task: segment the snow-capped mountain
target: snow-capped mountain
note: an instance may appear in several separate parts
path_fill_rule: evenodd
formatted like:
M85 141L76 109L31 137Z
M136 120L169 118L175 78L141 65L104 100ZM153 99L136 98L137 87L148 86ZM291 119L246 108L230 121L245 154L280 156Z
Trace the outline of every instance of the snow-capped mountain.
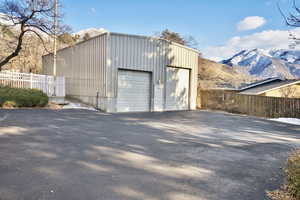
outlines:
M221 61L225 64L229 65L243 72L259 78L263 78L278 77L291 79L300 78L300 50L270 50L254 49L252 50L244 50L235 55L229 59Z
M2 13L0 13L0 25L12 25L12 22L10 22L7 16L8 15L6 15Z

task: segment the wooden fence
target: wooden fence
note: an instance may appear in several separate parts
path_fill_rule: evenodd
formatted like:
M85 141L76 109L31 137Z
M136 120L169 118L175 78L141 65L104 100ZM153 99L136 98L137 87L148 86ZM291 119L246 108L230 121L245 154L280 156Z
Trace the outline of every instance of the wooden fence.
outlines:
M58 77L43 75L28 73L6 72L0 72L0 85L3 86L7 86L17 88L24 88L39 89L41 90L50 97L53 96L64 97L65 95L65 78L63 77Z
M205 109L212 109L228 111L228 112L244 114L256 116L265 117L275 118L279 117L300 118L300 99L269 97L252 95L248 95L238 94L235 92L224 91L218 90L201 90L198 94L198 107Z

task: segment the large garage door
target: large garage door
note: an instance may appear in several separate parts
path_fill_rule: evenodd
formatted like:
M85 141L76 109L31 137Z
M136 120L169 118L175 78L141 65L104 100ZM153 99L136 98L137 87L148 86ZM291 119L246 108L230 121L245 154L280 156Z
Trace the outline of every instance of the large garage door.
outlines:
M123 70L118 70L118 85L117 108L117 112L133 112L150 111L150 102L151 96L150 94L151 74L147 72L142 72Z
M187 69L175 68L167 67L167 75L166 96L166 110L188 110L189 108L189 70Z

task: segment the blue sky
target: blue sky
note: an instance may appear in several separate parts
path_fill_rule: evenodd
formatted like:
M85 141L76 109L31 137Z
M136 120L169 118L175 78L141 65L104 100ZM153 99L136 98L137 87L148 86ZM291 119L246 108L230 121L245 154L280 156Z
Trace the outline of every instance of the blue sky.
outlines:
M292 0L86 0L82 1L66 0L61 0L64 6L65 22L71 26L75 32L84 29L93 27L98 28L104 28L110 31L135 34L152 35L167 28L173 31L181 33L183 35L191 35L198 41L200 50L205 51L210 48L224 46L234 37L239 37L244 38L263 31L278 30L288 30L276 6L277 1L286 12L290 11L292 6ZM257 28L250 30L238 30L237 24L248 16L258 16L264 19L264 23ZM207 55L207 57L223 57L216 55Z

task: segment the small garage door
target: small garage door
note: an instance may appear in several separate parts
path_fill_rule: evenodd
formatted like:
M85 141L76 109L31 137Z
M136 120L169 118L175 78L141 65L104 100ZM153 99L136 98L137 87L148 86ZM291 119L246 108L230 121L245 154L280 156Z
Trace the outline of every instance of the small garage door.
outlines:
M118 70L118 81L117 112L144 112L150 111L150 101L151 97L150 92L151 78L151 74L147 72L143 72L124 70Z
M172 111L173 110L188 110L189 108L189 70L187 69L177 68L167 67L167 75L166 96L166 110Z

